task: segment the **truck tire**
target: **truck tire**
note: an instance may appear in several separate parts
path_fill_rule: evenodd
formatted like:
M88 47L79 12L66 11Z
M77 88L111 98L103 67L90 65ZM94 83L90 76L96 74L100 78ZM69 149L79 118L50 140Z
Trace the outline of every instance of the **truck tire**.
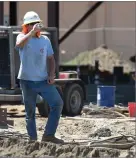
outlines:
M47 102L43 99L42 100L39 104L38 102L37 105L38 111L41 117L48 117L49 111L49 106Z
M48 116L50 109L48 104L44 99L40 99L42 100L38 103L37 104L38 111L42 118L43 117L48 117ZM56 87L58 91L61 96L62 98L63 96L63 95L60 88L58 87ZM41 98L42 98L42 97L41 96Z
M75 116L80 114L83 107L84 95L82 87L78 84L74 84L76 83L66 86L64 94L64 111L65 115L71 116Z

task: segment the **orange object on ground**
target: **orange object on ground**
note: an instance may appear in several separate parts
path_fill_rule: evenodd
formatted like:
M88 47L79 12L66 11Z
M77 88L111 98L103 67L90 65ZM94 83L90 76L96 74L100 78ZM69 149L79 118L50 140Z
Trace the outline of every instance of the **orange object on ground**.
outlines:
M129 112L129 116L132 117L136 117L136 102L129 102L128 104Z

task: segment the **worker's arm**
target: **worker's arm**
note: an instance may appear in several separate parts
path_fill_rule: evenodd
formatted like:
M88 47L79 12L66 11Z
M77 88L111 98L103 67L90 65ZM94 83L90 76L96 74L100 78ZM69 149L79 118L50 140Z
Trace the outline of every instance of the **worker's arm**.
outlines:
M132 77L136 82L136 73L134 73L133 72Z
M34 32L32 29L28 34L25 35L22 33L17 36L16 45L16 47L23 48L29 39L33 36Z
M50 55L52 56L48 56L47 61L48 59L48 69L49 77L50 77L54 78L55 74L55 62L54 55Z
M48 71L48 82L49 84L53 84L54 83L55 71L55 63L54 54L50 40L48 38L47 43L47 47L48 45L47 50L47 63L48 67L47 65Z
M32 36L34 36L37 31L40 31L40 28L38 27L38 23L34 25L33 28L30 32L25 35L23 33L18 35L17 38L16 42L16 46L20 48L23 48L28 41Z

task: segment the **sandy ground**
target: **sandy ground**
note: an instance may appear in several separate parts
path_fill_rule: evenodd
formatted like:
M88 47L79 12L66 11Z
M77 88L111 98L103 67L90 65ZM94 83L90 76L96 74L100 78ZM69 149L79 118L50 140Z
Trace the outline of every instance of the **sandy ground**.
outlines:
M50 143L45 143L41 142L41 138L44 130L44 125L46 124L47 118L41 118L37 110L36 116L36 120L38 136L38 142L30 143L25 139L23 137L19 138L13 137L9 139L4 139L6 138L0 140L0 157L100 157L98 158L107 157L135 157L135 149L136 145L133 146L127 149L111 148L106 148L102 146L98 147L89 146L92 141L98 141L110 137L120 135L131 135L135 136L135 120L128 117L124 118L115 116L110 118L114 114L110 114L106 116L101 117L100 114L92 111L90 111L94 113L84 113L80 116L74 117L75 118L69 117L61 117L59 125L57 131L56 136L64 140L66 143L62 145ZM14 120L14 127L5 131L13 131L22 133L26 133L25 124L25 117L24 106L20 106L14 105L16 106L1 106L8 108L8 119ZM1 131L5 130L0 129Z

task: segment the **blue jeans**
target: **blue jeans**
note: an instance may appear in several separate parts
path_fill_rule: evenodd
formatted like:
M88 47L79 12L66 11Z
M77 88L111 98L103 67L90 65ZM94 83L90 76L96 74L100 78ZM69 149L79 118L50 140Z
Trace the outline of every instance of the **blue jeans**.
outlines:
M55 86L56 85L51 85L46 82L48 81L40 81L36 82L32 81L20 80L20 84L22 91L23 101L25 106L26 116L26 126L28 134L31 139L37 139L36 123L35 118L36 100L38 93L44 99L46 100L50 107L50 112L49 114L47 123L45 127L44 134L47 135L55 135L55 134L59 121L63 106L63 101Z

